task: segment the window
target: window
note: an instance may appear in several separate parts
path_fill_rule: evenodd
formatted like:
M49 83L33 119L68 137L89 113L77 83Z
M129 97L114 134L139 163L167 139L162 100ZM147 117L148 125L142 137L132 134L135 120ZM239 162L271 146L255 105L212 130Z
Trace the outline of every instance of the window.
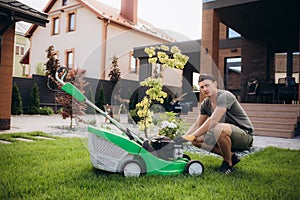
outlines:
M17 44L15 48L15 55L23 56L25 52L25 47L22 45Z
M138 61L139 60L134 57L132 51L130 54L130 67L129 71L135 73L137 72Z
M62 0L62 6L68 5L67 4L67 0Z
M66 53L66 64L67 68L71 69L72 68L74 67L74 49L70 50L67 50Z
M228 27L227 28L227 38L234 38L241 37L241 35L232 29Z
M67 31L71 32L69 31L75 31L75 12L71 12L73 13L69 13L68 16L68 26Z
M52 34L52 35L56 35L59 34L59 26L60 20L59 22L59 17L54 17L52 21L53 21Z
M288 53L286 52L282 52L280 53L275 53L275 83L278 83L282 81L280 80L285 80L285 77L287 77L288 69L288 65L287 61L288 57ZM296 81L296 83L299 83L299 70L298 68L300 60L300 53L298 52L293 52L292 61L292 65L290 68L292 77L294 77Z
M228 69L234 71L238 73L241 73L241 57L236 57L238 58L226 58L226 62Z
M230 91L234 92L233 90L240 88L241 77L241 73L242 69L241 64L242 60L241 57L230 57L225 59L224 83L225 89L232 90Z

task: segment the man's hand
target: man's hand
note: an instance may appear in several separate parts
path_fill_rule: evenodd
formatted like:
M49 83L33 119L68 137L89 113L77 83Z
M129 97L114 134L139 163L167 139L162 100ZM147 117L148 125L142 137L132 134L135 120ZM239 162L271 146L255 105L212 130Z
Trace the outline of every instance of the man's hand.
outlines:
M181 136L186 140L191 142L197 137L193 134L189 134L191 135L187 135Z

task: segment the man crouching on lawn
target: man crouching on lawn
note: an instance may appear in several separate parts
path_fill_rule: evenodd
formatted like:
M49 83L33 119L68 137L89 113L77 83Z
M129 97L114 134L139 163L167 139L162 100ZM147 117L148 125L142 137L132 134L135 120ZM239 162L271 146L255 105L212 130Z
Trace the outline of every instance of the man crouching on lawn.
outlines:
M209 74L200 74L199 79L200 92L204 95L205 98L201 104L200 109L200 114L195 122L183 137L186 140L191 141L194 146L213 152L223 157L223 161L219 171L223 173L228 174L234 171L234 166L241 160L231 151L240 151L248 149L252 146L253 139L252 135L254 130L253 125L246 113L239 103L234 95L228 91L224 90L218 89L216 80L214 76Z

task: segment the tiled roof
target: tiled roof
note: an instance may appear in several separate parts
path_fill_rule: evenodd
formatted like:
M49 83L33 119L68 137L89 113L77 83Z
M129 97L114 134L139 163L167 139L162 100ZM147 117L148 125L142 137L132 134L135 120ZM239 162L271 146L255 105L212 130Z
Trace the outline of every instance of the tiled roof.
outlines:
M135 24L125 18L120 14L120 10L117 9L109 6L99 1L91 0L79 0L79 1L93 12L100 18L103 19L103 18L114 22L119 24L136 30L141 31L147 34L154 35L152 36L158 37L167 41L171 41L174 42L175 40L165 33L156 28L150 23L146 21L139 18L136 20L138 20L137 24Z
M88 9L94 14L101 19L105 19L111 22L113 22L132 29L148 34L166 41L173 42L176 40L172 38L169 35L161 31L157 28L156 28L151 24L150 23L138 18L138 23L136 24L133 23L128 20L121 15L120 14L120 10L117 9L107 5L99 1L93 0L78 0L78 3L79 2ZM43 12L48 13L56 2L56 0L50 0L46 6L43 10ZM32 26L26 34L26 37L31 37L36 28L36 26Z
M14 20L17 21L23 21L35 24L41 26L45 26L48 21L47 18L47 14L38 11L18 1L12 0L0 0L0 15L3 15L7 17L12 16L13 16Z

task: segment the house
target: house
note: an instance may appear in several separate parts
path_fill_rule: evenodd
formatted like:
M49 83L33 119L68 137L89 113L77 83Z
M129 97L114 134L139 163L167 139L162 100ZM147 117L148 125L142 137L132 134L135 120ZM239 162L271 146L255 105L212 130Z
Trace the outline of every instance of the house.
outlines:
M11 0L0 0L0 58L0 111L0 130L6 130L10 129L11 115L10 116L11 110L12 86L13 65L14 59L14 52L15 30L15 23L19 21L23 21L35 24L39 26L45 26L48 21L47 19L47 15L29 7L17 1Z
M20 62L30 47L30 42L28 38L24 37L26 35L25 34L30 26L30 24L22 21L16 23L15 34L14 56L13 75L15 77L25 77L29 76L29 66L25 65L21 63Z
M233 91L237 97L242 103L242 105L254 125L255 135L289 138L295 137L300 134L300 123L299 119L300 115L299 96L299 75L300 67L299 63L300 31L300 23L299 2L290 0L286 1L274 0L203 0L201 48L200 55L200 73L206 72L214 74L220 83L224 83L224 88ZM247 91L248 81L256 80L258 84L254 94L258 99L254 104L248 103L244 104L248 93ZM188 119L194 122L199 110L193 112ZM283 77L283 83L280 81Z
M134 80L138 80L138 75L139 69L138 64L138 60L132 57L133 47L161 43L166 43L174 41L172 38L156 29L150 24L137 17L137 8L138 0L122 0L121 5L121 11L95 0L50 0L43 11L48 14L49 23L45 28L34 25L29 29L26 35L31 40L30 54L29 56L31 73L34 73L36 67L47 60L45 51L49 46L53 45L58 58L62 64L70 68L79 68L86 69L85 77L107 80L110 69L113 56L117 56L122 79Z
M228 59L237 58L241 58L241 78L239 95L243 102L245 98L247 81L255 79L260 80L273 80L276 84L281 76L287 77L298 76L295 80L299 80L299 52L300 21L299 2L290 0L289 1L271 0L246 0L242 1L234 0L208 0L203 2L201 46L206 50L213 62L208 61L205 57L205 53L201 53L201 67L203 72L220 73L220 77L226 79L230 82L231 80L228 74ZM205 67L205 63L214 63ZM282 58L283 54L285 58Z
M290 138L300 134L300 123L299 119L300 115L300 108L299 104L293 105L287 103L299 103L299 82L300 74L299 51L300 43L299 39L300 35L300 20L299 5L298 1L262 0L203 0L202 25L202 36L198 46L194 52L189 52L187 48L183 48L182 52L198 62L188 62L183 71L184 80L188 83L182 85L182 93L191 93L192 89L192 76L195 72L206 73L211 73L216 76L219 88L224 88L234 93L248 114L254 125L256 135ZM256 79L260 83L256 95L260 99L254 102L257 104L244 104L247 96L247 87L248 81ZM135 48L135 56L138 57L141 63L145 64L148 58L143 52L143 48ZM184 118L193 123L196 119L200 110L197 108ZM190 47L193 42L189 41L184 44ZM141 70L147 72L148 68L141 66ZM204 96L200 94L198 100L201 102ZM178 46L184 46L183 42ZM172 46L174 42L167 45ZM268 105L269 102L276 103ZM280 82L283 77L283 83ZM195 93L194 97L189 99L195 99ZM256 103L265 103L260 105Z

